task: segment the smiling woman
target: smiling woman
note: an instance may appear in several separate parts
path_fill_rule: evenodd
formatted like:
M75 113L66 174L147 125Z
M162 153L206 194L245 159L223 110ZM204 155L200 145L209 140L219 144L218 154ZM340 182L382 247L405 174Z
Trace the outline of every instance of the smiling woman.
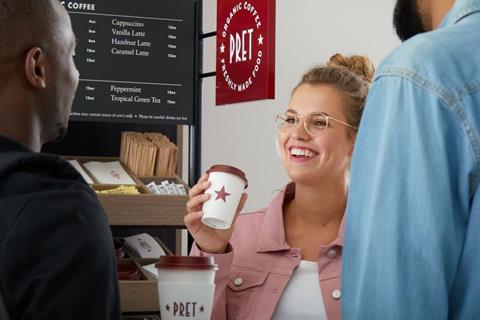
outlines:
M357 130L374 70L372 63L365 57L357 56L345 57L336 53L327 64L316 67L308 71L293 91L289 104L284 112L275 116L279 151L283 165L292 181L273 200L267 208L238 216L233 227L227 230L216 230L201 224L202 205L210 197L203 192L209 187L208 176L204 175L190 191L190 200L187 204L188 214L185 218L186 225L196 242L192 250L192 255L213 256L220 267L216 277L216 291L212 319L331 319L341 319L341 300L340 281L343 238L343 220L346 204L348 173ZM246 199L244 195L237 211L237 216L242 209Z
M347 175L355 137L365 101L374 71L373 64L365 57L359 56L345 57L336 53L326 65L313 68L304 75L301 81L293 91L289 105L285 113L276 117L276 126L279 133L278 140L282 162L290 178L295 182L300 182L310 185L316 185L320 181L318 188L338 191L343 190L340 194L346 194L345 178ZM309 156L305 156L307 150Z

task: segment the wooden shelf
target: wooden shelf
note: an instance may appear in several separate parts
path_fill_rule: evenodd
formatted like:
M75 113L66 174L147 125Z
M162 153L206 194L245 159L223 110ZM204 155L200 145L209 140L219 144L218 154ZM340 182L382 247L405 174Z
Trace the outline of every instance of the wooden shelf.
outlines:
M183 218L186 213L186 203L188 200L188 196L160 195L147 194L133 195L110 195L98 194L98 197L107 215L110 224L114 226L161 226L184 227L184 223Z
M147 311L160 312L159 305L157 284L157 280L150 274L143 269L144 266L154 263L159 259L143 259L134 257L128 248L124 248L128 258L120 260L127 261L133 261L137 266L141 274L141 279L133 281L129 280L119 280L119 290L121 307L123 312L143 312ZM155 239L164 250L167 255L174 255L165 244L160 239L156 238Z
M188 200L188 195L159 195L151 193L145 185L153 181L158 184L165 180L173 181L176 183L183 184L188 193L189 187L178 176L170 177L137 177L122 163L125 170L132 178L135 181L137 189L142 193L137 195L101 194L97 195L107 215L110 225L115 226L164 226L180 228L185 227L183 218L186 213L186 204ZM77 160L82 166L84 162L92 161L119 161L119 158L105 157L64 157L69 160L73 159ZM115 187L117 185L107 185L93 184L92 188L98 190L102 190ZM95 178L91 176L94 182Z
M159 311L159 302L157 285L157 281L151 277L143 270L142 265L153 263L149 261L142 264L138 260L125 259L121 259L119 263L131 261L137 266L141 276L139 280L119 280L119 291L120 303L122 312L132 312Z
M97 193L97 197L105 211L110 225L113 226L136 227L140 226L157 227L185 228L184 219L186 212L186 204L189 199L188 195L159 195L151 192L146 185L152 182L159 184L165 180L182 184L188 193L189 186L177 176L171 177L137 177L122 163L125 170L133 179L136 187L140 194L109 194ZM142 275L141 279L133 281L127 280L119 280L120 301L122 312L159 312L157 281L145 273L141 266L155 262L155 260L139 259L133 259L139 268ZM69 160L74 158L81 164L90 161L118 161L118 158L102 157L65 157ZM94 184L90 186L95 190L113 189L119 185ZM179 244L181 237L181 231L176 230L176 240ZM157 239L167 253L172 254L161 241ZM181 248L177 246L175 254L180 254ZM97 182L90 174L93 181Z

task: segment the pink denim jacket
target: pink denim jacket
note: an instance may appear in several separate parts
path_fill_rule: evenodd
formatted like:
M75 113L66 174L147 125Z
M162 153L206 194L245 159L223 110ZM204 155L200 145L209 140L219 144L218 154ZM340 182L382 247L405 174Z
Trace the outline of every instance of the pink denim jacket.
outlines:
M194 244L190 255L203 256L213 256L219 267L215 277L216 288L212 316L213 320L230 319L271 319L277 304L295 268L300 264L301 258L300 248L291 248L286 242L285 237L283 215L283 203L285 197L293 197L295 184L291 183L275 197L267 208L250 213L244 213L239 216L236 222L230 245L232 249L226 254L208 254L202 251ZM344 221L342 221L337 238L327 246L318 246L318 264L320 285L328 320L336 320L341 319L340 284Z

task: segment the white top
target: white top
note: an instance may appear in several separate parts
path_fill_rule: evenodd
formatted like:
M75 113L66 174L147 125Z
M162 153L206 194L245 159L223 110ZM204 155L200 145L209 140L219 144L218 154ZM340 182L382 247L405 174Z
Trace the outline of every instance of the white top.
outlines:
M317 262L314 262L302 260L300 264L295 270L291 278L278 303L272 319L277 320L306 319L326 320L327 318L319 282Z

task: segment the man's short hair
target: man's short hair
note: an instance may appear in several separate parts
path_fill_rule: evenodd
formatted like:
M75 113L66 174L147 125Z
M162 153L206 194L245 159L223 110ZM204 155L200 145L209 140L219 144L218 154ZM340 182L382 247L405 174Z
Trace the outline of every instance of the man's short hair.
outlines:
M31 47L38 46L45 48L48 44L51 37L51 32L52 20L55 19L53 2L58 0L0 0L0 81L6 76L5 72L9 73L6 66L16 59L23 56Z

